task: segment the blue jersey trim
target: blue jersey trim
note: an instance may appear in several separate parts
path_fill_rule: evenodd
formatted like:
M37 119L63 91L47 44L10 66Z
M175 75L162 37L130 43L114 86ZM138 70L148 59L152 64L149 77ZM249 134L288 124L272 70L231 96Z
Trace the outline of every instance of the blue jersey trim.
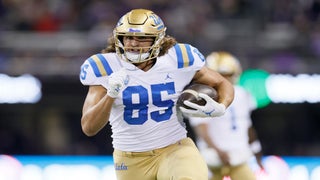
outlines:
M103 65L106 71L107 75L109 75L113 73L113 72L109 64L105 58L102 54L97 54L97 55L102 62Z
M92 56L88 59L88 60L97 78L98 77L99 77L112 74L113 72L109 64L105 58L102 54L97 54Z
M189 66L193 65L194 61L194 57L191 51L191 49L190 45L185 45L187 50L189 61L189 65L188 63Z
M183 59L181 49L179 45L180 44L175 45L174 47L176 51L177 58L178 62L178 68L183 68Z
M173 47L175 48L178 61L178 68L182 68L187 67L193 65L194 61L195 60L191 50L191 46L186 44L178 44Z
M99 70L97 65L93 59L91 58L88 59L88 60L96 76L97 77L101 77L102 75Z

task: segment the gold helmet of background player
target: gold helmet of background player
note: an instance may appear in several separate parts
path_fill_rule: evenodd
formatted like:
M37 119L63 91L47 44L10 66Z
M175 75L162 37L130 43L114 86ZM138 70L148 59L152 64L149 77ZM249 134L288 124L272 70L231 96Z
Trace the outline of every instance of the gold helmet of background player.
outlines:
M126 60L132 63L138 63L150 60L157 57L159 55L161 43L162 40L165 36L166 27L160 17L153 12L149 10L143 9L134 9L126 14L120 18L113 32L115 40L116 53ZM141 48L139 46L140 54L134 57L135 58L130 57L130 53L128 53L123 45L123 36L129 36L150 37L154 38L153 44L149 47L149 51L147 53L143 53Z
M230 54L231 53L220 51L222 52L213 52L207 56L206 61L206 66L213 70L217 71L218 72L224 76L229 76L232 83L236 83L238 80L238 79L242 72L242 68L237 58Z

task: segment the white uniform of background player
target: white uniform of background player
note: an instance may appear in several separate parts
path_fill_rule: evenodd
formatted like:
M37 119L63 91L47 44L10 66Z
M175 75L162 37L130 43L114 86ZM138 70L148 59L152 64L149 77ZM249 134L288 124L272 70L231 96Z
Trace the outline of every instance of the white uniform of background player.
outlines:
M260 152L261 148L258 141L251 141L254 142L253 147L249 143L249 129L252 128L251 113L256 107L256 103L251 94L243 88L234 84L235 92L234 100L223 116L211 118L203 118L189 117L190 123L195 129L197 136L197 144L202 154L205 158L210 169L213 174L213 179L215 180L222 179L223 176L230 176L232 180L247 180L254 179L254 173L252 172L247 164L248 160L256 153ZM219 72L235 84L241 72L241 67L237 59L234 58L231 54L224 52L214 52L207 57L207 66ZM222 160L223 156L226 157L227 160Z
M196 126L205 122L208 126L208 131L209 135L216 146L220 149L229 153L230 157L230 163L234 165L238 165L245 162L252 156L252 152L248 143L249 142L248 131L252 124L249 112L253 110L255 106L255 102L253 101L251 96L241 87L235 85L235 99L226 112L223 116L214 118L189 118L192 125ZM208 154L208 161L209 165L216 166L223 165L217 154L211 155ZM198 147L202 150L206 149L208 147L206 142L200 136L197 140Z

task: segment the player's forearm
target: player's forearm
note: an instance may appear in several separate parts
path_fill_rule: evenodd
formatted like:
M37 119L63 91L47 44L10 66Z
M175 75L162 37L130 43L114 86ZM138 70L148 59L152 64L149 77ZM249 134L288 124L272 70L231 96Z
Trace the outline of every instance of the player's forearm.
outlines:
M219 103L221 103L225 105L227 107L231 104L234 98L234 88L232 84L227 81L223 81L218 87L217 92L218 90L219 98Z
M93 136L95 135L108 123L112 106L114 99L109 97L106 94L101 100L101 101L86 111L85 110L81 119L81 124L83 132L88 136Z
M206 67L203 67L202 69L197 72L193 80L195 82L205 84L210 86L216 89L219 97L218 102L223 104L227 107L231 104L234 98L234 89L233 84L232 84L226 79L218 73Z
M215 149L218 153L220 151L219 146L218 148L209 136L208 134L207 136L203 136L204 141L205 141L209 148Z

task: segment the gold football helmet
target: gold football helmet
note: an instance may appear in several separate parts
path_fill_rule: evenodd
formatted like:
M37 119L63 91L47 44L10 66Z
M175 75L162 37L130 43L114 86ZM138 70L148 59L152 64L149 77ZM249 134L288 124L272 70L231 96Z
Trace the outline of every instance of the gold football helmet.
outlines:
M238 79L242 72L242 68L238 59L229 53L227 52L219 51L217 52L213 52L207 56L206 61L206 66L210 68L211 69L216 71L224 76L229 76L231 79L232 83L236 83Z
M162 40L165 36L166 27L160 17L153 12L149 10L143 9L134 9L121 17L116 26L113 32L115 43L116 53L126 60L132 63L138 63L150 60L157 57L159 54ZM154 38L153 44L149 47L149 51L147 53L143 53L141 47L139 47L140 54L133 57L130 53L126 51L126 49L123 44L123 36L129 36L150 37Z

